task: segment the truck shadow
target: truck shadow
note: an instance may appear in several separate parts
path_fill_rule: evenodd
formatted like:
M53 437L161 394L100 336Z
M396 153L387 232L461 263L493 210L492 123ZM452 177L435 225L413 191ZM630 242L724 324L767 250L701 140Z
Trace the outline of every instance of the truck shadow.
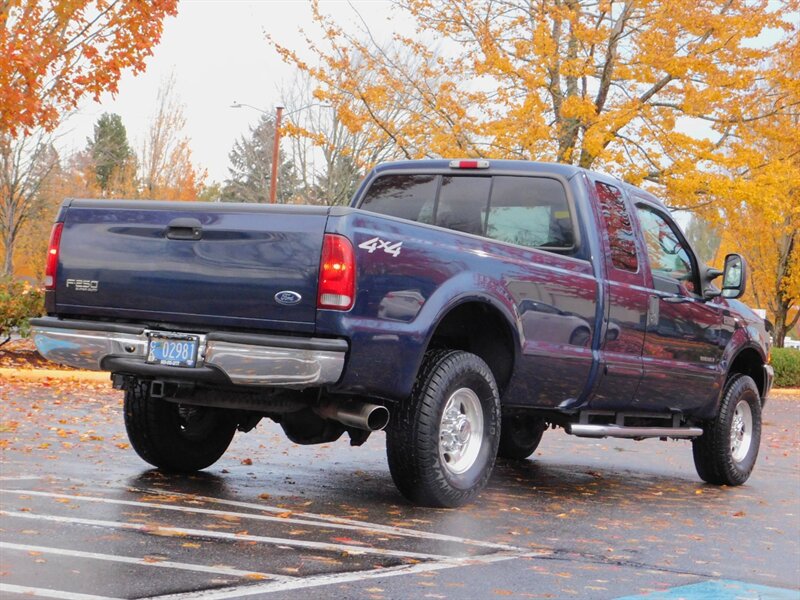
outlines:
M706 484L692 473L683 474L666 465L650 465L648 469L635 465L629 469L618 466L598 466L593 464L530 460L507 460L499 459L488 486L481 496L482 500L505 506L517 504L548 513L555 512L554 516L587 513L601 506L616 511L630 508L635 513L645 508L649 511L669 511L681 507L707 508L717 514L742 497L749 495L750 486L746 485L736 488L720 487Z
M748 494L748 485L737 488L721 488L705 484L696 477L677 474L667 466L658 473L655 464L648 470L582 464L578 462L543 460L507 460L499 459L487 488L473 502L457 510L468 515L480 510L500 515L511 512L520 515L561 519L572 517L590 516L596 510L617 512L622 510L634 515L646 510L650 514L662 514L682 507L717 514ZM152 469L126 479L126 485L133 491L154 491L260 503L265 496L272 496L268 503L278 502L289 507L296 503L307 510L337 513L343 507L357 508L377 522L385 521L387 508L397 518L412 518L439 513L454 513L448 509L433 509L414 506L398 493L387 469L352 470L345 467L326 470L323 477L295 465L291 468L292 482L287 485L283 470L276 470L274 466L244 481L234 473L201 472L190 475L167 473Z
M150 469L127 479L126 484L131 490L143 491L150 490L225 498L234 497L235 493L224 476L209 472L201 471L191 474L186 474L163 472L156 469Z

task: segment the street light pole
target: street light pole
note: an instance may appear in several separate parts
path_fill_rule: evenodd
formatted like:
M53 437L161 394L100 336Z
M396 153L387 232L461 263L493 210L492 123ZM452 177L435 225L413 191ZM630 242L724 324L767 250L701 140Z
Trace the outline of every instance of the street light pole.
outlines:
M270 204L274 204L276 201L278 172L279 154L282 114L285 107L279 106L276 109L276 118L274 126L272 162L271 169L270 192Z
M284 107L282 106L277 106L273 140L273 151L271 169L270 192L270 197L269 201L272 205L276 202L279 155L279 147L281 135L281 125ZM289 116L306 109L316 107L331 108L330 105L314 103L295 109L286 115ZM237 102L234 101L230 108L235 108L248 107L266 115L267 111L261 109L251 105Z

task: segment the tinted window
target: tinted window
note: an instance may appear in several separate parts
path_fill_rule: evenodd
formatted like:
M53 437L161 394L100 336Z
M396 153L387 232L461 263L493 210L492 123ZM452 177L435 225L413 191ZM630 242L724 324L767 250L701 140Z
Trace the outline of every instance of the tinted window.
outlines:
M443 176L436 214L436 224L446 228L473 234L483 235L486 211L491 183L491 179L487 177Z
M388 175L379 177L371 184L365 195L360 207L366 210L386 215L422 222L431 223L437 186L437 177L433 175Z
M689 291L694 292L695 288L694 282L695 277L690 256L675 228L661 215L644 206L638 206L637 210L647 249L649 262L654 278L665 277L680 281L684 284ZM656 280L656 289L660 289Z
M613 266L622 270L634 272L638 271L638 261L635 246L635 240L629 214L620 190L613 186L600 182L596 182L596 189L601 209L606 225Z
M574 235L570 213L564 188L558 181L545 178L499 176L494 178L487 222L487 236L502 241L530 247L544 247L556 249L571 249L574 244Z

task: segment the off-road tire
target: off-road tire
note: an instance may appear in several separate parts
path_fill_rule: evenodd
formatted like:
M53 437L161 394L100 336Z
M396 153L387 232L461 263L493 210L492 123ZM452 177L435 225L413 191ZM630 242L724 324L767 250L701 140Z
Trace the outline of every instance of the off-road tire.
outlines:
M165 471L185 473L198 471L215 463L226 451L236 430L236 423L225 410L202 407L185 407L150 395L149 382L138 381L127 386L124 399L124 419L128 437L136 453L146 462Z
M696 470L701 479L710 484L736 486L743 484L749 477L755 464L759 449L761 433L761 403L758 388L751 377L736 373L727 381L722 397L717 418L705 423L703 435L693 440L693 454ZM732 434L736 409L740 402L745 402L750 411L751 419L749 446L745 455L737 459L733 450Z
M499 394L492 372L482 359L468 352L448 350L433 350L426 354L410 398L398 406L387 429L387 455L391 475L400 492L414 504L433 507L456 507L465 504L480 492L489 480L495 461L500 435L500 407ZM442 439L443 415L448 402L464 392L476 399L473 404L482 416L482 436L473 438L478 452L462 473L454 473L447 463Z
M501 433L498 451L498 457L507 459L522 460L530 457L540 444L543 434L547 428L547 423L541 418L524 415L503 416L501 427Z

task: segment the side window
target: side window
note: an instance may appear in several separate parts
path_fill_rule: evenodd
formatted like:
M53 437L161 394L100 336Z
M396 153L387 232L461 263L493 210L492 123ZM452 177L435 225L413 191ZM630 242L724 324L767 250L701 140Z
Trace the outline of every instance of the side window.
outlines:
M574 234L570 212L564 188L557 180L539 177L496 176L494 180L488 214L486 236L501 241L531 247L556 250L569 250L574 248Z
M596 189L601 209L607 228L612 264L615 268L634 273L638 271L638 261L633 230L629 214L620 190L614 186L601 182L596 182Z
M406 219L428 223L432 223L433 209L437 188L437 175L385 175L377 178L372 182L361 203L360 208L373 212Z
M680 281L690 292L694 293L696 276L690 255L675 227L662 215L645 206L637 206L637 212L641 225L647 249L649 262L654 278L656 289L661 289L659 285L659 278L665 278ZM669 288L663 291L674 291Z
M483 235L486 211L492 179L486 177L456 176L443 176L436 214L436 225L450 229L472 234Z

